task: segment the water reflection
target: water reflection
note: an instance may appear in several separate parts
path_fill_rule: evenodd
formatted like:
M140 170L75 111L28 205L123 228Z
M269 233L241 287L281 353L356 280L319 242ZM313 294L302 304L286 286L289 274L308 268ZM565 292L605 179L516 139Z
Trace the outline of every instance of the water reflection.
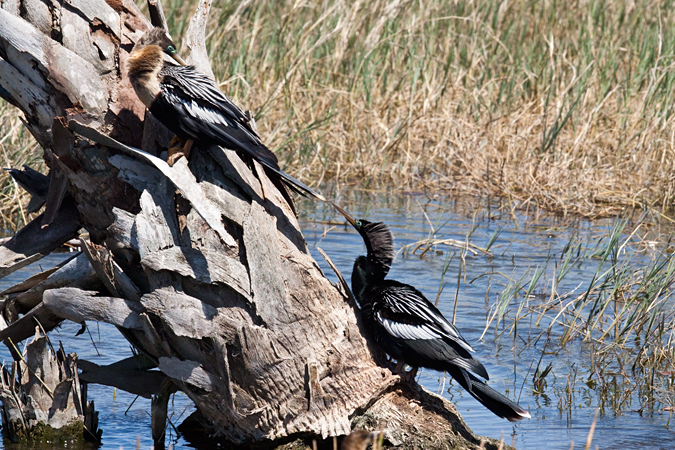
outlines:
M486 332L486 322L495 312L495 303L510 281L531 277L535 267L557 260L568 243L573 239L588 247L611 231L614 221L608 220L594 222L533 216L488 200L472 198L440 198L431 200L419 195L380 195L365 193L351 196L344 205L358 218L385 222L391 227L397 249L429 237L434 229L437 237L471 243L483 248L499 232L488 256L482 253L462 255L457 248L445 246L432 247L423 255L402 251L397 254L389 278L414 285L432 301L438 296L442 277L445 284L439 298L439 309L451 319L457 297L456 324L490 373L492 386L530 409L533 418L514 425L496 417L450 380L435 371L422 370L419 381L432 392L440 392L453 401L469 426L476 433L499 439L503 435L507 444L514 442L518 449L569 448L573 440L580 449L585 442L598 403L597 394L580 380L576 385L571 407L559 409L561 388L574 368L587 366L587 348L575 342L556 355L543 355L544 341L526 347L525 343L542 330L529 321L521 325L515 347L513 334L494 321ZM351 226L345 226L343 219L328 206L304 200L300 205L302 227L312 253L326 275L335 282L336 278L316 249L321 247L349 279L354 258L365 252L362 239ZM149 401L111 388L91 385L88 392L99 410L104 448L135 448L138 435L143 449L151 446ZM593 448L673 448L675 436L667 427L669 416L658 412L613 414L609 410L598 419ZM129 345L113 326L91 323L88 332L76 337L80 325L67 323L51 334L52 341L62 341L67 352L77 352L80 357L103 365L131 356ZM598 263L596 259L586 259L574 265L559 287L558 292L582 292L590 281ZM0 281L2 289L61 261L65 256L53 255ZM179 392L169 404L173 424L177 425L193 411L192 403ZM532 395L532 375L541 357L543 365L553 364L543 395ZM638 257L648 261L653 253L642 247L628 247ZM190 448L181 438L173 441L177 448ZM515 314L518 304L509 304L509 314ZM2 347L2 359L10 361L9 353ZM641 400L633 399L635 405L627 409L637 409ZM443 269L447 261L448 270L443 279ZM176 437L170 426L167 434ZM551 275L548 271L544 278L550 280Z

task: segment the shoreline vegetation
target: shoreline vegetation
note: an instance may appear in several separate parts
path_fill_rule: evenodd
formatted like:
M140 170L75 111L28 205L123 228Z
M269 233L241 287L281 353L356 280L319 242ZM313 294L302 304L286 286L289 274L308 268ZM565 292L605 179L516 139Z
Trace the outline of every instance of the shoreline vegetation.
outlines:
M503 196L520 204L529 203L556 213L598 217L615 215L634 208L654 208L667 217L675 201L675 129L672 118L675 80L675 11L663 2L645 1L633 3L593 1L581 3L572 8L563 3L530 1L468 3L437 0L428 3L400 0L308 3L264 0L214 5L207 41L214 71L223 91L246 109L253 110L262 137L279 158L281 166L314 188L328 182L341 186L355 184L367 188L395 187L411 190L444 191ZM0 129L3 165L37 164L41 152L20 124L18 110L4 103L0 107ZM175 41L181 42L192 5L171 0L163 2ZM4 205L15 205L16 186L4 175L1 188ZM1 213L6 227L16 228L21 211L10 209Z

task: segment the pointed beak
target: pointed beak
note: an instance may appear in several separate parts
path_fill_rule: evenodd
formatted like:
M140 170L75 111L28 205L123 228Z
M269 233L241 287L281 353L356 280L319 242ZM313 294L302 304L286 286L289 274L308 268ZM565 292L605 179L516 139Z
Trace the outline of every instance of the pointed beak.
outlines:
M345 217L348 222L354 227L356 228L356 220L348 213L342 208L336 204L332 202L331 201L332 206Z
M181 65L184 66L188 65L187 64L178 54L178 53L175 52L171 54L171 57Z

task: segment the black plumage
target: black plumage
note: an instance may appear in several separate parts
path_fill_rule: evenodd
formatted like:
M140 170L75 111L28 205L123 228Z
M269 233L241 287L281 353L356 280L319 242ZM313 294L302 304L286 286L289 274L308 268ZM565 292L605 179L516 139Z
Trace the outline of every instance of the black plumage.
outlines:
M159 73L161 80L161 94L155 98L149 109L157 119L184 140L191 139L206 145L218 145L247 154L270 169L279 170L277 157L261 141L257 134L252 130L244 113L225 96L210 78L196 70L191 66L180 66L165 64Z
M173 43L162 29L154 28L144 34L134 47L130 55L128 72L131 83L139 97L154 116L170 130L186 142L194 141L206 145L219 145L246 155L259 162L266 170L273 180L280 179L290 188L303 195L308 194L320 200L325 200L322 196L301 182L280 169L275 155L263 143L252 127L245 113L220 91L215 82L206 75L197 71L193 66L187 66L177 54ZM181 64L176 65L164 60L164 55L168 55Z
M499 417L514 421L530 417L529 413L512 401L485 384L476 375L488 380L489 376L483 365L470 354L474 351L460 333L422 293L412 286L392 280L386 280L393 258L393 238L387 226L379 221L375 223L364 220L356 220L343 209L334 205L356 229L360 233L367 247L367 255L357 257L352 274L352 290L361 310L365 326L373 340L387 353L399 363L403 361L412 367L424 367L440 371L445 371L476 399Z

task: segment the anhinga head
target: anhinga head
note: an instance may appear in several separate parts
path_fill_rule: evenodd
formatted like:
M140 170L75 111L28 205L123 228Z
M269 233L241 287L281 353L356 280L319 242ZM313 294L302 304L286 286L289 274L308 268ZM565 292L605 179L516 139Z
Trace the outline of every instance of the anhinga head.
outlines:
M357 258L354 268L355 271L359 271L366 277L372 279L384 279L391 267L394 255L393 246L393 237L388 227L383 222L372 222L362 219L355 219L343 209L337 205L333 205L361 235L367 248L367 256Z
M163 29L157 27L148 31L137 41L128 58L128 75L131 83L141 101L149 108L161 90L160 79L160 72L165 65L164 55L168 55L180 64L185 65L183 59L177 54L175 45Z
M157 55L161 56L162 53L166 54L182 65L186 65L185 61L178 55L175 44L167 34L163 28L155 27L143 34L141 38L137 41L131 53L131 57L142 55L154 59Z

